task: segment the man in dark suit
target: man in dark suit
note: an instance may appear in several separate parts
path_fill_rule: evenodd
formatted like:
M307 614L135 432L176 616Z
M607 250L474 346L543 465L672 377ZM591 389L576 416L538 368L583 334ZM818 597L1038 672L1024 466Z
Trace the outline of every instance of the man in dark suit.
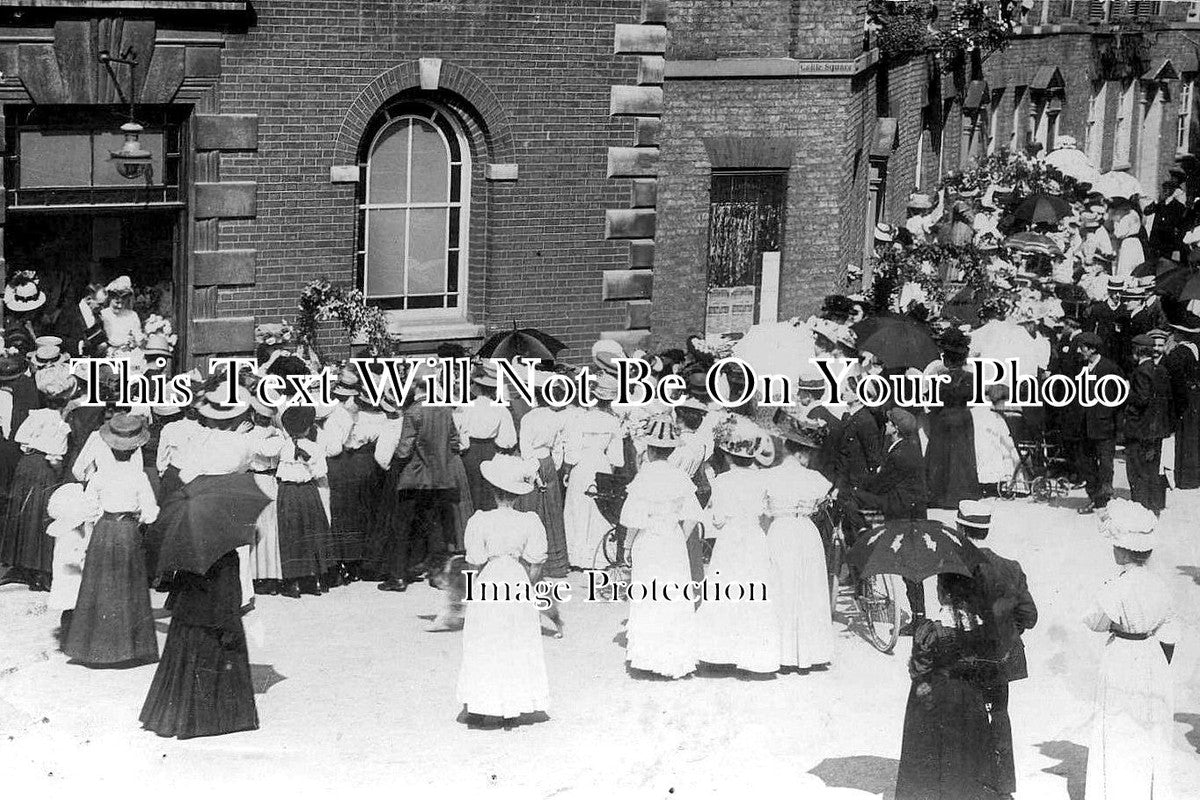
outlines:
M880 467L883 457L883 436L878 422L871 409L864 404L853 389L848 400L849 412L841 428L837 450L835 471L839 480L834 484L840 488L856 488L862 486Z
M384 591L404 591L409 581L416 579L423 566L447 552L451 532L447 525L451 518L450 509L456 484L451 467L451 455L460 445L450 407L429 406L425 402L422 373L414 381L414 397L404 411L397 438L394 427L376 443L376 458L382 467L398 471L393 484L390 479L386 485L398 492L398 501L391 519L381 519L375 530L375 567L385 578L377 587Z
M1083 473L1081 466L1083 457L1084 423L1081 406L1071 405L1066 407L1048 409L1054 429L1058 431L1064 450L1064 457L1068 459L1072 482L1078 484ZM1079 351L1078 338L1082 331L1082 322L1076 317L1064 317L1062 330L1051 357L1049 372L1073 378L1082 370L1086 363Z
M1116 420L1118 409L1097 403L1087 407L1080 407L1083 419L1083 455L1081 462L1089 503L1078 511L1082 514L1089 514L1097 509L1105 507L1112 496L1113 472L1117 430ZM1097 380L1109 375L1122 377L1122 373L1111 359L1101 355L1102 343L1099 336L1093 333L1084 333L1076 337L1079 353L1085 360L1084 371L1094 375Z
M1157 207L1149 239L1150 249L1160 257L1176 260L1183 251L1182 239L1190 216L1186 195L1178 181L1171 179L1163 182L1161 197L1165 198Z
M984 677L982 689L989 708L990 730L998 764L998 786L993 787L1001 797L1011 797L1016 790L1011 723L1008 713L1009 682L1028 678L1027 664L1021 635L1036 625L1038 615L1037 608L1029 591L1025 574L1017 561L1003 558L986 548L978 547L984 559L974 570L972 577L981 600L983 626L991 643L993 656L1000 665L999 670ZM964 500L960 504L956 521L959 534L978 543L987 538L991 525L991 512L986 504L976 501Z
M1165 497L1159 475L1163 439L1170 435L1172 427L1170 410L1171 394L1170 376L1165 368L1155 361L1156 348L1154 339L1149 335L1144 334L1133 338L1133 355L1137 362L1131 376L1130 391L1125 407L1124 424L1126 467L1132 500L1141 504L1157 514L1163 510Z
M1129 322L1129 311L1122 299L1125 280L1110 276L1108 284L1109 297L1104 300L1093 302L1087 309L1083 328L1085 332L1095 333L1102 341L1102 354L1115 362L1119 362L1124 358L1127 347L1127 333Z

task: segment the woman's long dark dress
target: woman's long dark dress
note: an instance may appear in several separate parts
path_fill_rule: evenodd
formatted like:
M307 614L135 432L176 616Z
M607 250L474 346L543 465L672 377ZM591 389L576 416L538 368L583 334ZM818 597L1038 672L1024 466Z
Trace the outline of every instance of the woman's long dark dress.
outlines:
M373 521L373 513L383 481L383 473L374 460L374 442L344 452L328 459L328 477L331 501L330 550L336 560L347 563L358 563L367 558L369 554L367 538Z
M46 511L49 495L62 483L63 469L61 462L52 465L43 453L33 450L22 455L13 474L8 494L9 499L0 533L0 563L43 574L48 578L52 571L54 540L45 534L49 520Z
M1176 487L1180 489L1200 488L1200 364L1191 347L1181 344L1165 355L1162 362L1170 377L1172 390L1173 412L1175 419L1175 449L1174 478Z
M930 497L930 507L956 509L961 500L980 498L974 442L973 418L967 404L972 397L973 381L971 374L962 368L952 368L947 371L951 381L942 385L940 397L942 405L931 409L929 416L929 434L926 458L927 479Z
M895 800L994 800L1000 796L993 787L998 783L997 761L991 738L987 709L979 682L987 679L988 662L975 660L988 653L988 646L981 630L967 632L925 620L915 629L910 667L912 682L906 710ZM919 692L926 685L929 691L922 696Z
M214 735L257 729L258 723L249 659L241 616L241 590L239 578L239 560L236 551L230 551L215 563L204 576L181 572L175 573L172 618L160 661L140 716L143 726L161 736L184 738Z

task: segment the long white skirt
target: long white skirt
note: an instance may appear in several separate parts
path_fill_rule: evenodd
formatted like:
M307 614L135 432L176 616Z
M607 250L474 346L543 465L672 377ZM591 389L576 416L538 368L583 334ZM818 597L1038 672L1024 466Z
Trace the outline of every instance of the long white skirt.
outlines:
M773 571L773 580L770 586L780 638L780 665L803 668L830 663L833 655L834 637L831 618L829 582L823 543L818 528L806 517L779 517L773 523L766 534Z
M594 487L596 472L611 473L611 465L605 456L583 458L571 471L564 498L564 522L568 559L571 566L584 569L602 569L608 566L601 547L604 536L611 527L599 510L594 499L584 493Z
M755 520L731 521L719 532L706 575L706 595L696 615L700 634L699 660L715 664L731 664L743 670L761 673L775 672L780 666L780 642L770 584L772 570L766 536ZM737 600L739 584L748 593L753 585L757 600ZM725 599L725 587L733 588L732 599ZM762 596L764 583L768 585L765 601Z
M52 575L51 590L47 598L47 607L53 610L62 611L74 609L82 582L83 565L90 536L91 524L85 524L55 539L52 564Z
M1121 240L1118 251L1117 262L1114 274L1119 277L1124 277L1128 278L1136 267L1145 262L1145 254L1140 240L1135 235Z
M270 579L279 580L283 578L279 545L276 499L278 495L278 483L273 475L255 474L255 483L271 501L265 506L256 523L257 542L252 551L253 579L264 580Z
M547 710L549 706L549 689L544 657L539 611L532 602L475 601L466 603L463 636L463 657L457 688L457 699L471 713L512 719L524 714ZM528 575L519 562L510 556L492 557L476 577L479 584L494 583L513 588L528 585Z
M980 483L989 484L1012 480L1019 464L1019 455L1006 422L997 412L987 407L973 407L971 411L974 435L974 445L978 478Z
M1170 747L1173 720L1172 676L1159 642L1153 637L1143 641L1132 641L1111 637L1102 655L1086 774L1085 800L1164 800L1171 796Z
M671 599L656 598L630 602L627 627L627 660L632 668L656 673L671 678L680 678L694 671L697 664L698 647L694 601L683 598L683 588L692 580L685 538L680 523L663 521L639 531L632 544L632 583L649 586L656 582L660 592L667 585Z

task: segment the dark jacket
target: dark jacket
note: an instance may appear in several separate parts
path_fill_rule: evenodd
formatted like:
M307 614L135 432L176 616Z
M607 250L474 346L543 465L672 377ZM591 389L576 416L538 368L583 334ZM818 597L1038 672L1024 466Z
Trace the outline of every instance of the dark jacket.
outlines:
M405 410L401 435L393 460L401 465L401 470L397 483L397 490L437 490L454 488L456 484L451 468L451 456L458 449L459 440L451 409L447 407L430 407L418 401Z
M72 357L95 357L100 355L100 348L106 341L98 309L94 315L94 322L90 327L86 324L78 306L70 306L62 310L54 326L54 332L64 340L62 349Z
M838 459L838 473L848 486L861 487L881 466L883 458L883 435L878 423L870 408L862 407L849 416L842 431Z
M878 473L868 478L865 488L883 500L882 511L886 518L923 518L927 510L928 496L924 460L918 440L905 438L900 440L884 454L882 465Z
M1105 406L1098 403L1088 407L1082 407L1085 437L1091 440L1115 439L1117 434L1117 417L1119 409ZM1113 361L1102 355L1091 372L1098 380L1107 375L1115 375L1122 378L1122 373Z
M1162 439L1171 434L1172 424L1170 409L1171 401L1171 380L1166 368L1150 359L1145 359L1134 368L1130 381L1130 391L1124 413L1124 432L1127 439L1149 440Z
M1092 332L1099 336L1104 345L1103 355L1119 363L1126 357L1128 349L1130 314L1123 304L1114 309L1106 301L1096 301L1089 306L1085 316L1085 330Z
M1002 675L1007 682L1028 678L1026 657L1021 635L1036 625L1038 614L1036 605L1028 589L1026 577L1018 561L1003 558L986 548L978 548L986 560L975 569L974 577L984 600L984 624L995 648L995 654L1002 664Z

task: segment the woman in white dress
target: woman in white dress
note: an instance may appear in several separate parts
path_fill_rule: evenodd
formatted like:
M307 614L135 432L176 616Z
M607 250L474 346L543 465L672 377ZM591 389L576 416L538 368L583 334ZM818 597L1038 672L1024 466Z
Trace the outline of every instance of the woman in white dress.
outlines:
M810 517L833 486L824 476L808 466L819 445L811 434L787 418L780 429L786 454L781 464L763 473L771 522L767 539L773 571L771 587L780 641L780 665L804 670L831 663L834 641L831 615L828 571L822 537Z
M772 569L768 544L762 523L766 510L767 497L763 473L755 467L755 454L759 452L763 432L745 417L730 416L714 430L716 446L728 457L731 469L711 479L710 516L716 538L705 580L705 597L699 608L697 622L700 632L700 661L716 664L731 664L742 670L758 673L774 673L780 666L779 631L770 592ZM739 587L745 591L744 599L738 602ZM732 599L726 599L726 589L732 589Z
M127 276L122 276L110 283L106 288L109 306L100 311L101 321L109 347L115 349L133 350L141 346L144 337L140 318L131 306L133 295L132 283Z
M1146 260L1140 236L1142 228L1142 218L1131 202L1119 199L1114 201L1110 216L1112 227L1112 238L1117 250L1117 262L1114 269L1114 274L1120 277L1129 277L1134 269Z
M1176 639L1169 584L1147 565L1156 540L1154 514L1140 505L1123 499L1111 500L1105 516L1100 519L1101 530L1111 541L1119 573L1103 585L1093 607L1083 621L1091 629L1108 635L1101 659L1086 777L1085 800L1163 800L1171 795L1170 752L1174 708L1170 664Z
M974 406L970 409L973 423L976 463L979 482L985 487L990 486L994 489L999 482L1013 480L1021 460L1004 414L1009 392L1007 386L996 384L988 387L985 391L986 398L991 402L991 406Z
M597 506L594 498L587 496L587 489L594 488L596 473L611 473L614 467L624 464L623 432L619 419L611 412L610 403L617 395L617 380L605 374L597 382L592 393L597 402L593 408L584 408L567 422L571 427L564 429L568 440L565 457L570 470L564 501L564 524L569 562L572 567L582 569L604 568L607 564L600 545L610 527Z
M480 471L493 488L498 507L487 511L476 511L467 524L465 535L466 561L479 571L474 577L474 590L484 599L466 603L463 639L463 656L457 689L458 701L464 705L469 724L493 726L548 709L549 691L542 641L539 611L532 598L531 586L536 583L546 556L547 545L544 527L535 513L514 510L515 499L534 490L536 466L515 457L501 455L483 463ZM504 602L505 590L515 599ZM500 591L500 601L494 598L492 591Z
M638 436L639 442L645 449L647 461L627 488L627 495L622 508L621 521L632 537L632 584L655 585L663 592L657 599L630 602L627 627L627 661L632 669L652 672L673 679L684 677L696 669L698 648L694 601L684 596L684 589L692 580L687 545L688 536L703 514L696 497L696 486L688 475L667 460L680 442L679 431L669 414L649 419Z

